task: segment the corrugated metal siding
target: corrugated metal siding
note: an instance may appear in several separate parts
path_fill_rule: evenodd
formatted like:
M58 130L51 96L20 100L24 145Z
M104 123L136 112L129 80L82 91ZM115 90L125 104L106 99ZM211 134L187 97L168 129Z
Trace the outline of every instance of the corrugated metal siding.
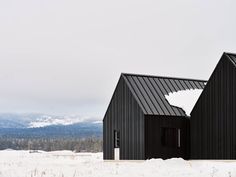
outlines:
M235 63L232 63L232 56L225 53L217 65L206 86L195 106L191 114L190 128L191 132L191 159L236 159L236 92L236 72ZM233 56L235 61L235 56Z
M144 144L144 115L141 109L133 95L128 86L125 82L123 77L121 76L114 93L104 118L103 121L103 143L104 159L114 159L114 130L120 130L120 159L128 159L130 160L134 159L145 159Z
M149 115L156 115L179 116L186 116L185 112L180 108L172 106L169 103L165 98L165 95L170 94L168 93L176 92L180 90L195 89L203 89L205 85L206 81L199 80L195 80L176 78L161 77L151 76L140 75L126 74L122 74L124 77L130 89L137 101L144 113L144 114Z

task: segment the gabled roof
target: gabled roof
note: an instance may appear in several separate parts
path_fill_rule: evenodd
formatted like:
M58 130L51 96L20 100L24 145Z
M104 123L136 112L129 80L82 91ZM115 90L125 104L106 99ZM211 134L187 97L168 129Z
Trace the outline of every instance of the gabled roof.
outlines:
M209 81L205 86L205 88L199 97L194 107L193 108L191 113L190 114L191 116L192 112L197 108L195 108L198 104L198 103L204 96L204 92L208 92L205 90L207 90L208 86L209 85L211 80L213 80L212 78L214 77L215 73L217 70L220 64L220 62L222 62L226 60L230 61L232 64L233 65L236 67L236 54L227 52L224 52L216 66L210 77L208 81Z
M170 105L168 101L165 99L165 95L168 95L169 93L176 92L180 90L195 89L203 89L207 81L203 80L189 79L158 76L142 75L123 73L121 73L135 98L141 108L146 115L158 115L181 116L187 116L181 108Z

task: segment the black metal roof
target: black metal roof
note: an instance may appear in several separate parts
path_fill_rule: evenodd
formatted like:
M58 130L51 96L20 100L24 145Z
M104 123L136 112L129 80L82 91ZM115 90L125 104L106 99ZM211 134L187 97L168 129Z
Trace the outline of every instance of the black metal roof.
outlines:
M169 93L176 92L181 90L196 89L203 89L207 81L203 80L192 79L178 78L158 76L143 75L123 73L121 75L123 76L132 93L137 101L139 105L145 114L150 115L159 115L182 116L186 116L184 110L178 107L170 105L168 101L166 100L165 95L168 95Z
M235 66L236 64L236 54L230 53L224 53L224 55L227 55L234 64Z

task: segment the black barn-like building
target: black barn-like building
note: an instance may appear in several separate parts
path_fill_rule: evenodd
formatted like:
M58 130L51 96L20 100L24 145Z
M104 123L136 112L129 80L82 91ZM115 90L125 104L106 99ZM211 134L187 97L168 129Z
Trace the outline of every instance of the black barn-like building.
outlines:
M193 109L191 113L191 158L196 159L236 159L236 54L224 53L216 67L202 93Z
M189 126L190 122L189 118L181 108L170 105L168 101L165 99L165 95L181 90L194 89L203 89L205 85L206 81L189 79L177 78L161 77L141 75L125 74L121 74L121 75L103 120L103 149L104 159L114 159L114 149L119 148L119 159L140 160L154 158L161 158L180 157L188 159L190 154L190 133Z

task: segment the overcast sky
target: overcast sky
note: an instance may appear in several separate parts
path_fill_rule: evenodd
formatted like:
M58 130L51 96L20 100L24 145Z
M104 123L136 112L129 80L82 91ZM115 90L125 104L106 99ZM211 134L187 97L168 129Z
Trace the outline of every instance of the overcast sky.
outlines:
M34 112L59 115L74 114L89 116L103 117L121 72L148 74L192 78L208 79L219 59L224 51L236 52L236 0L211 1L205 0L122 0L116 1L106 0L3 0L0 3L0 112L23 113L30 113Z

